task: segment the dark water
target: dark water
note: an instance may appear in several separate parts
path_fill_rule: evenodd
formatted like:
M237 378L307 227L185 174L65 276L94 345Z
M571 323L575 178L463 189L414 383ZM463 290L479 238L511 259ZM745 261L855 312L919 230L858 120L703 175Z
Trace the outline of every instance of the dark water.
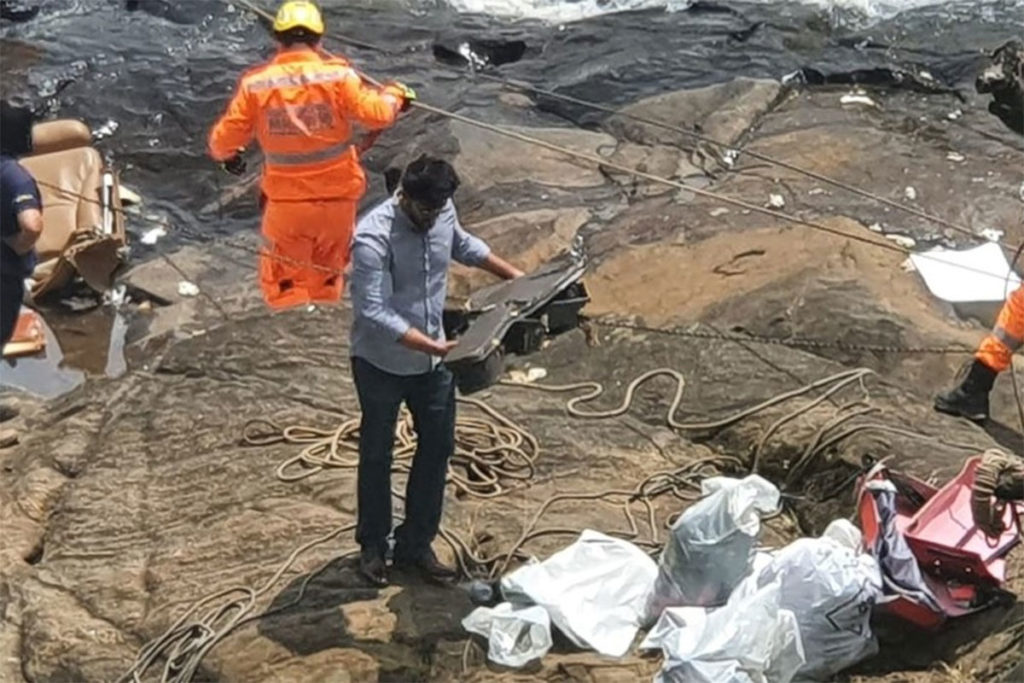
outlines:
M522 61L501 67L501 74L608 104L621 104L643 95L723 81L740 75L778 78L805 66L830 74L874 67L893 67L912 72L927 70L938 82L967 90L987 51L1024 30L1024 7L1019 2L953 3L912 11L865 28L843 27L863 22L825 10L789 3L709 5L678 13L653 10L613 14L559 27L534 21L508 22L484 16L461 15L446 9L417 10L398 5L353 6L351 2L327 0L328 28L388 48L389 54L334 44L369 74L411 82L425 101L449 107L492 105L496 88L448 73L433 58L431 47L436 41L451 45L469 37L524 41L528 48ZM141 10L128 12L123 0L48 0L39 15L28 23L3 26L3 90L37 99L51 97L52 115L82 117L96 130L113 121L117 128L99 144L122 171L123 179L158 207L173 208L177 218L187 221L231 182L205 157L205 135L229 96L241 70L273 52L267 33L253 15L216 0L140 0ZM593 123L594 114L544 102L550 122ZM213 234L239 229L230 219L197 226ZM388 160L379 156L370 162L378 167Z
M882 67L915 74L927 71L942 89L955 88L971 95L973 79L989 51L1010 38L1024 36L1024 2L949 2L875 22L851 14L790 3L699 3L689 11L646 10L611 14L563 25L461 14L442 7L391 3L357 6L347 0L326 0L328 28L383 47L384 51L350 47L329 40L326 47L344 53L369 75L411 83L426 102L500 122L504 111L495 98L501 89L447 69L433 58L435 43L454 48L463 40L522 41L526 47L522 60L502 66L499 74L613 106L677 88L701 86L743 76L780 78L804 67L824 76ZM239 73L274 51L267 31L252 14L217 0L139 0L137 11L126 11L125 0L47 0L29 23L2 23L0 88L5 96L16 96L49 106L49 115L81 118L103 135L98 146L120 171L124 182L145 196L147 214L155 211L210 237L256 227L256 206L250 201L217 218L199 217L199 208L211 204L234 180L218 171L205 155L205 135L232 92ZM595 125L599 118L594 112L542 99L535 118L544 125ZM133 244L135 259L144 259L197 238L173 231L154 247ZM380 173L396 150L387 133L366 161L371 170ZM937 112L950 110L950 94L935 94ZM128 226L140 235L152 226L132 219Z

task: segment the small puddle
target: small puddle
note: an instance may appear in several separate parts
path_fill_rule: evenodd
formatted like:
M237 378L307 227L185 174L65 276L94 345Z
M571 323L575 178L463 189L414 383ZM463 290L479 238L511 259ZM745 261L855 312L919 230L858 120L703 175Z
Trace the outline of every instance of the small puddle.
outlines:
M67 393L81 385L87 377L100 376L115 378L125 373L127 369L124 349L128 323L124 314L106 306L83 313L75 313L52 309L39 311L46 343L45 348L38 354L16 358L4 358L0 366L0 385L16 388L46 399L52 399Z

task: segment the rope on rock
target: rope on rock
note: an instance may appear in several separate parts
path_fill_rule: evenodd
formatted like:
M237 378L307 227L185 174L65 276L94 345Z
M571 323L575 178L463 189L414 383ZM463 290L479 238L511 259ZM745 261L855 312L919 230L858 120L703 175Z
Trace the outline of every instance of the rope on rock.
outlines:
M287 604L269 611L256 612L256 604L281 578L300 556L312 548L326 543L355 528L354 522L338 528L296 548L270 578L258 590L247 586L236 586L207 596L193 603L164 633L143 646L129 670L118 679L118 683L128 682L141 683L143 676L163 657L164 663L160 679L161 683L189 683L196 675L206 654L225 637L238 628L253 621L280 612L301 602L309 582L339 558L335 557L308 575L302 583L296 599Z
M804 338L786 339L746 333L742 335L733 335L716 332L647 326L642 324L615 320L609 317L589 318L588 321L605 328L622 329L687 338L742 343L752 343L781 346L789 348L824 349L834 349L842 351L900 354L935 354L939 355L956 354L972 354L975 350L961 346L928 346L912 345L908 346L852 343L839 340L824 340Z
M456 421L456 439L454 455L450 460L447 481L455 487L456 493L478 498L492 498L508 492L503 482L528 480L533 477L535 461L540 450L537 439L528 431L478 398L458 397L458 404L472 406L484 414L485 418L459 415ZM264 418L249 421L243 428L243 442L251 446L263 446L278 443L304 446L299 453L283 462L276 470L277 479L287 482L298 481L329 468L354 469L358 468L359 416L344 420L336 429L328 430L302 425L284 427ZM397 425L393 455L393 472L408 475L416 448L416 436L411 414L403 409Z

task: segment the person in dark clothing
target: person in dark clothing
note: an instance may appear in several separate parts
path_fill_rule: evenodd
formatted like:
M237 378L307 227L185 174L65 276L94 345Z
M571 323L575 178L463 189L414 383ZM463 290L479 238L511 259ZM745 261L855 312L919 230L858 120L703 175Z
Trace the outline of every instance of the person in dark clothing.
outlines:
M36 182L26 169L13 158L5 155L0 155L0 227L2 231L2 243L0 247L0 326L0 340L5 345L12 336L24 295L24 279L31 276L35 263L34 246L42 231L42 202Z
M14 332L24 295L25 278L31 275L35 265L34 247L42 232L42 203L38 186L29 172L14 158L25 154L31 150L31 117L25 110L14 107L5 101L0 106L0 202L0 291L0 348L9 341ZM0 406L0 422L9 419L16 414L9 406Z

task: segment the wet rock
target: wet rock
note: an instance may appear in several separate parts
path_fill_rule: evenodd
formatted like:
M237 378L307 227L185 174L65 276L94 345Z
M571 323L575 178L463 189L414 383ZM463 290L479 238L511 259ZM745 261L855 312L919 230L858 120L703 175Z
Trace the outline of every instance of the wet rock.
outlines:
M622 143L608 161L615 164L665 178L676 179L682 167L684 172L688 162L683 162L681 152L677 148L664 145L648 146L629 143ZM620 170L608 167L602 167L609 177L622 187L628 196L651 197L673 192L671 187L653 182L624 173ZM700 172L693 168L691 174Z
M555 210L544 209L500 216L489 220L466 226L471 232L485 240L495 253L502 254L513 261L522 270L530 272L570 246L576 234L590 218L590 211L581 207ZM486 283L493 281L493 277L476 269L454 265L449 280L449 295L457 297L464 297Z
M733 143L756 122L758 118L770 109L784 90L777 81L740 78L727 83L650 97L623 108L624 112L697 132L727 144ZM692 137L619 116L611 116L604 128L616 137L647 145L659 144L676 146L682 149L694 149L695 141Z
M460 149L455 165L460 175L470 180L478 190L486 190L497 185L528 181L537 185L570 189L595 187L605 183L605 179L592 163L571 158L563 154L543 148L535 148L526 159L522 155L522 142L457 122L453 122L450 128L458 140ZM614 152L616 141L611 136L600 133L562 128L534 129L513 128L512 130L538 138L547 142L591 155Z
M991 56L991 64L978 75L975 84L976 90L982 94L991 93L993 99L988 110L1005 123L1009 129L1024 135L1024 43L1018 40L1012 40L1005 43L994 51Z

